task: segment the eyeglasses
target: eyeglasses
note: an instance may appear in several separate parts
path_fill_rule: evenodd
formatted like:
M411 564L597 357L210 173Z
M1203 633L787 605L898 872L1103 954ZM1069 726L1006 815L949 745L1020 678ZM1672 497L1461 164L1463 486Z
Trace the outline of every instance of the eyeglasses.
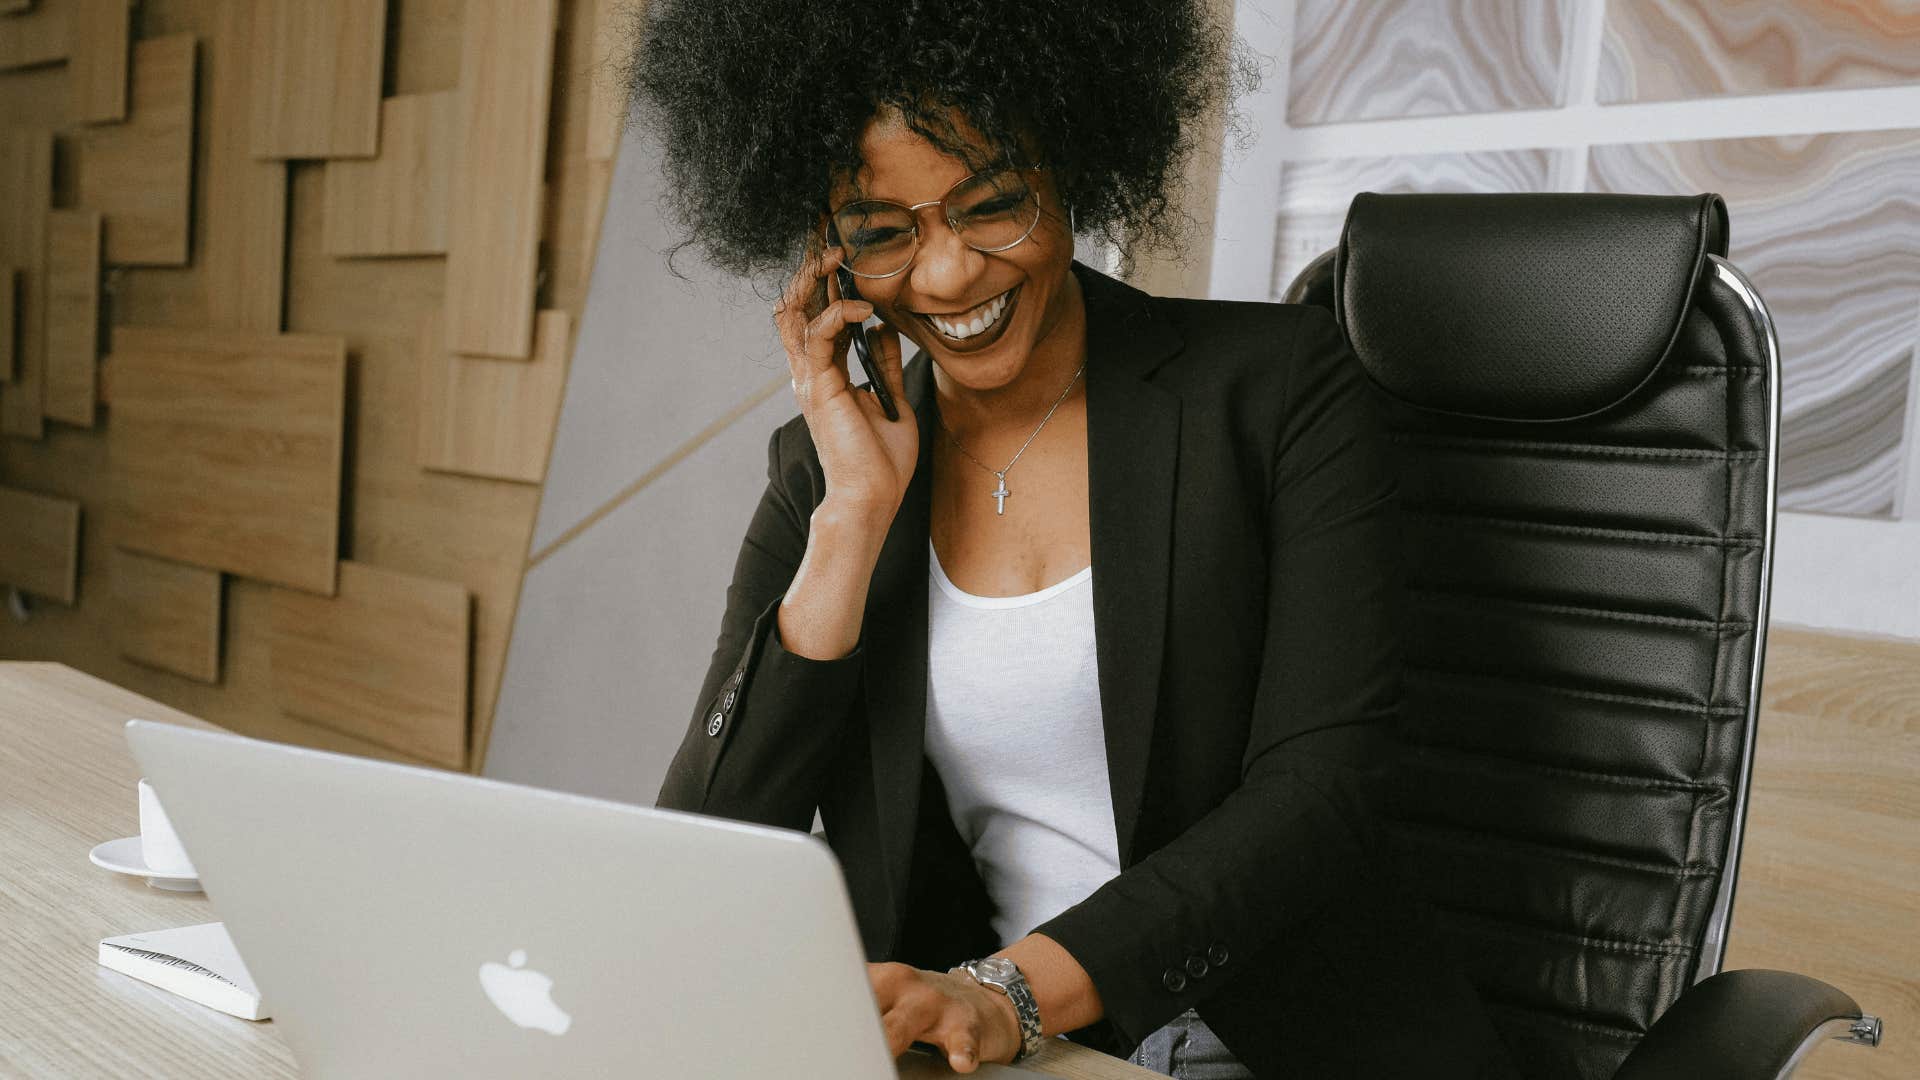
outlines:
M1024 174L1045 166L1001 167L976 173L958 182L939 199L907 206L882 200L866 199L846 204L831 214L828 243L840 243L846 251L844 266L857 277L873 279L890 277L905 271L916 255L920 237L918 211L938 204L948 225L969 248L986 253L1005 251L1029 238L1040 217L1039 200Z

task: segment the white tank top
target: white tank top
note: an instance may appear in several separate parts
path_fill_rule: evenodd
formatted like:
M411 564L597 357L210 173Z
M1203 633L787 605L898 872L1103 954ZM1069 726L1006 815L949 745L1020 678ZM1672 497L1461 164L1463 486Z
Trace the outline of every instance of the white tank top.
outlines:
M991 924L1003 945L1014 942L1119 874L1119 866L1098 686L1092 606L1091 567L1040 591L1012 597L981 597L960 590L948 579L930 542L927 754L942 778L955 828L968 844L997 912Z

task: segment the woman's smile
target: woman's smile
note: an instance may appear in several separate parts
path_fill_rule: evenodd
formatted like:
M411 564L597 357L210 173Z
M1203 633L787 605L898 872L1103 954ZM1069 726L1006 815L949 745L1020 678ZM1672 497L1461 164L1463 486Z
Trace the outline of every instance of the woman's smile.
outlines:
M951 313L916 312L917 317L934 330L940 343L945 349L955 352L975 352L991 346L1001 338L1014 317L1021 288L1015 286L968 310Z

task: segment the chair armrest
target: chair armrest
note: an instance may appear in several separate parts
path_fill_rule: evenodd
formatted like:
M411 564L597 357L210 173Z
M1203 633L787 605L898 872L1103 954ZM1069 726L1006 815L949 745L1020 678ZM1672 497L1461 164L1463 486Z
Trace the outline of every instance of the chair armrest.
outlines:
M1655 1023L1615 1075L1615 1080L1772 1080L1789 1075L1804 1055L1822 1038L1833 1037L1877 1046L1881 1022L1865 1015L1848 995L1822 981L1794 973L1760 969L1724 971L1691 987Z

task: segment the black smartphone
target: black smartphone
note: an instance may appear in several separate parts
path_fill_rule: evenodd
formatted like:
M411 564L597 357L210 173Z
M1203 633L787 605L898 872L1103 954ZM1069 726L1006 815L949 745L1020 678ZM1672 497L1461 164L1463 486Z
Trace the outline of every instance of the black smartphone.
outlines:
M888 421L896 421L900 418L889 387L880 376L864 323L854 323L851 328L854 354L873 392L876 396ZM854 275L843 265L836 268L835 277L842 299L861 299ZM839 245L838 232L829 225L829 241Z

